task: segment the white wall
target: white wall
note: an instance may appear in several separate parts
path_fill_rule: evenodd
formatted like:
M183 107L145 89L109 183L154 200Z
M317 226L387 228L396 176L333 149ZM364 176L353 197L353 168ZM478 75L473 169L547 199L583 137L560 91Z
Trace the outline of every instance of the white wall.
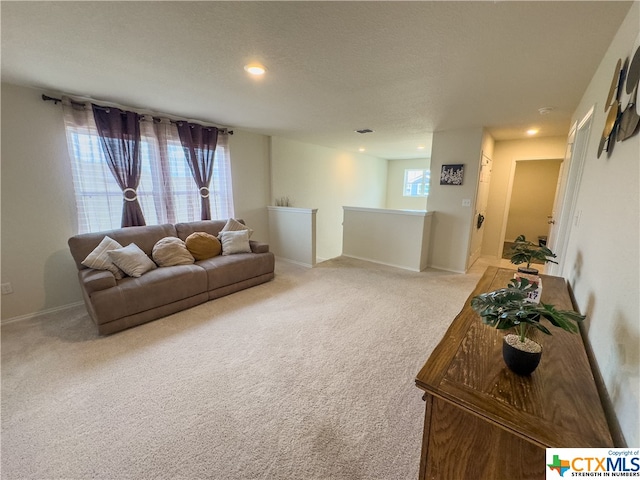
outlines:
M61 107L41 100L40 91L3 84L1 88L2 155L1 232L2 282L11 282L14 293L2 296L2 319L54 308L82 300L75 269L66 241L77 229L74 195Z
M2 296L2 320L49 310L82 301L75 268L67 246L67 239L77 233L75 204L61 106L41 100L42 91L3 83L1 92L2 102L2 146L1 239L2 249L1 282L11 282L15 293ZM236 216L243 218L255 231L253 238L268 240L268 224L266 207L269 196L269 166L268 137L236 131L230 139L234 198Z
M366 155L340 151L335 149L302 143L272 136L271 143L272 203L275 198L288 196L293 207L317 209L317 255L319 259L327 259L342 255L342 234L343 206L384 208L386 195L387 160Z
M503 241L503 232L506 225L507 213L506 208L509 192L509 182L515 167L515 160L522 159L557 159L564 158L567 141L567 137L544 137L528 139L503 141L496 141L494 145L492 169L488 203L484 226L485 230L482 245L482 254L497 257Z
M431 161L431 181L430 192L427 203L427 210L435 212L432 218L429 263L430 267L457 272L465 272L467 268L467 258L469 247L473 207L475 201L481 155L485 136L481 128L434 132ZM464 164L464 180L461 186L439 184L442 164ZM463 199L470 200L470 206L462 206Z
M427 268L431 220L432 216L431 212L367 208L357 207L344 207L343 246L343 255L382 264L420 272Z
M276 258L307 267L313 267L317 262L316 245L316 210L282 206L268 206L269 222L269 246Z
M269 225L266 207L269 203L270 193L270 170L269 159L270 137L234 129L234 135L229 137L234 203L236 217L241 218L253 229L252 239L267 242L269 241Z
M407 197L403 195L404 189L404 174L406 169L430 169L430 158L424 158L422 159L394 160L388 160L386 208L391 209L426 210L427 197Z
M635 2L608 50L573 116L574 122L582 118L595 103L594 116L576 207L579 218L578 225L573 227L569 239L563 276L567 277L573 289L580 310L587 315L586 326L595 357L628 446L640 446L640 403L639 399L640 377L640 284L639 276L640 218L640 168L640 134L616 144L612 156L608 159L606 153L598 160L597 149L605 121L604 106L617 60L633 54L632 47L640 42L640 3Z

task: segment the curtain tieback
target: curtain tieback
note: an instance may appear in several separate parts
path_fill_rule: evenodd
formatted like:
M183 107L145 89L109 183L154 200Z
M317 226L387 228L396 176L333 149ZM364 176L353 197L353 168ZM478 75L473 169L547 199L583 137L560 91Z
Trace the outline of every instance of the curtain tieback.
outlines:
M201 187L199 190L200 194L202 198L208 198L210 195L210 191L208 187Z
M131 188L126 188L122 190L124 200L129 202L133 202L137 200L137 192L135 189ZM131 196L126 196L130 193L134 194L131 198Z

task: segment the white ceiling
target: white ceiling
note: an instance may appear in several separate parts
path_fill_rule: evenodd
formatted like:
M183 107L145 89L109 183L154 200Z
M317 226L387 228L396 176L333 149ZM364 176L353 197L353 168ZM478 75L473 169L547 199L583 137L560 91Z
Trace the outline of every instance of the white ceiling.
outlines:
M84 96L120 104L351 151L364 146L368 154L388 159L427 157L433 131L485 126L497 140L523 137L524 130L537 125L542 136L567 135L571 115L632 2L593 1L379 2L1 2L2 81ZM242 65L257 60L269 68L265 77L259 80L248 77ZM376 131L364 136L353 132L363 127ZM552 113L541 117L538 108L553 107Z

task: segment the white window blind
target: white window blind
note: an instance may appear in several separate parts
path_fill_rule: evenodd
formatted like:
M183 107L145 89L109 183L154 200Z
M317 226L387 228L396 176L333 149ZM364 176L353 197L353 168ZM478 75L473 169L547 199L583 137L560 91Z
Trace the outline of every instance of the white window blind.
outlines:
M201 220L200 194L189 168L175 125L166 119L155 121L150 117L144 117L141 123L141 175L137 194L147 225ZM76 198L79 233L91 232L121 228L123 195L110 170L104 157L91 109L74 107L67 101L65 105L65 123ZM234 216L233 197L231 184L230 161L227 133L219 132L214 161L214 170L210 188L211 215L213 219L226 219Z

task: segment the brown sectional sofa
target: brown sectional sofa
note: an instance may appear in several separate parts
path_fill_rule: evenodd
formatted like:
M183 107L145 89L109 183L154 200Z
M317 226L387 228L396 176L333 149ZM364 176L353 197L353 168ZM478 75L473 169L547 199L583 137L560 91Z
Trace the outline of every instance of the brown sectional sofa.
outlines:
M274 278L275 259L267 244L250 240L251 253L241 253L214 257L191 264L157 268L146 273L138 278L128 277L117 280L111 271L90 269L82 265L83 260L97 247L106 235L124 246L134 243L151 258L153 248L157 241L166 237L177 237L184 240L193 232L205 232L216 236L227 222L222 220L123 228L110 231L82 234L70 238L68 242L69 248L78 268L78 275L87 310L97 326L100 334L109 334L163 317L219 297L266 282Z

